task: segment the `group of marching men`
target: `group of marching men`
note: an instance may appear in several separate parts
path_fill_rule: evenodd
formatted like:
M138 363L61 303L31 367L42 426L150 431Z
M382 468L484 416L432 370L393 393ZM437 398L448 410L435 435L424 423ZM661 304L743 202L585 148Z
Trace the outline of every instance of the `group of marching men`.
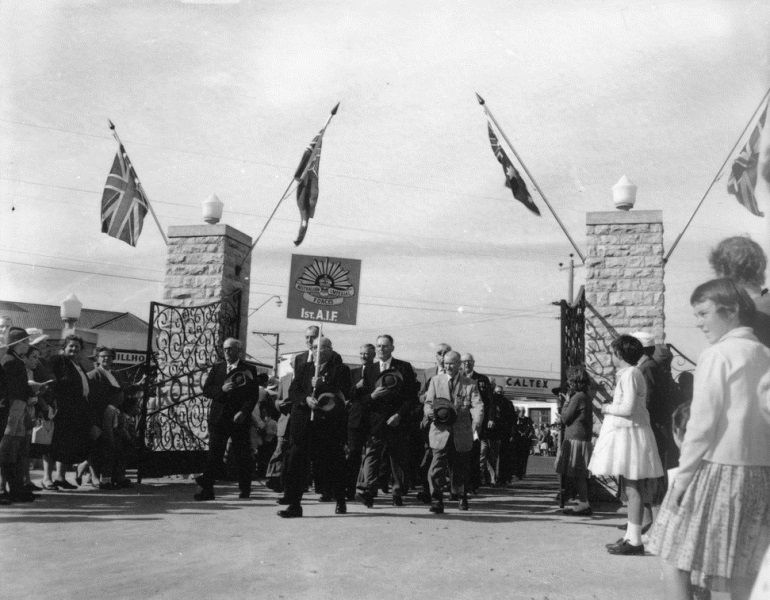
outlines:
M402 506L409 489L418 490L417 496L436 515L444 512L444 489L448 487L459 510L468 510L472 449L481 431L495 427L493 412L500 410L492 401L493 391L489 378L474 371L474 360L470 354L460 355L445 344L437 346L437 365L421 385L410 363L393 357L394 342L390 334L379 335L375 345L365 343L360 350L361 365L351 370L345 365L328 337L320 337L318 327L311 326L304 332L308 350L293 356L291 382L279 389L274 403L279 412L276 447L267 468L267 485L283 494L276 502L286 507L277 512L281 518L302 517L301 499L312 481L321 501L336 502L335 514L347 513L347 500L355 499L371 509L379 490L390 491L392 506ZM212 400L209 418L210 451L207 466L196 482L202 487L195 500L214 500L214 483L230 438L229 457L237 462L240 498L249 498L252 489L248 419L258 402L271 401L267 391L258 385L255 369L241 359L241 342L230 338L224 342L225 361L213 366L204 385L204 393ZM490 442L480 444L482 455L489 453Z

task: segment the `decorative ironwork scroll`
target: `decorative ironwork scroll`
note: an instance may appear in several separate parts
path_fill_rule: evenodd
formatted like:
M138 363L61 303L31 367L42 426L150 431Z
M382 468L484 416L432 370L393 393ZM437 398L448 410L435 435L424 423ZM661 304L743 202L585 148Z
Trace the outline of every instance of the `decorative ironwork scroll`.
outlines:
M585 310L586 306L584 289L582 285L575 300L571 305L565 300L560 300L561 314L561 387L566 390L567 373L569 368L573 366L584 365L585 361Z
M147 360L144 366L147 374L144 384L144 399L139 429L144 461L153 459L151 454L161 452L202 452L208 449L208 433L207 422L210 400L203 396L203 385L209 369L214 363L223 359L221 348L226 337L237 337L240 324L240 290L219 301L201 306L181 307L151 302L147 352Z

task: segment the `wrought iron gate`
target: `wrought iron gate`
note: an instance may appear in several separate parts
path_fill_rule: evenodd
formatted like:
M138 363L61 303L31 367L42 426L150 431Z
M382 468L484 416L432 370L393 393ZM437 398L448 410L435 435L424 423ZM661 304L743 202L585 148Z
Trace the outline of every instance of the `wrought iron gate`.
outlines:
M561 334L561 389L566 390L567 373L570 366L585 365L585 308L586 308L584 287L582 285L576 298L571 304L565 300L560 300L561 314L560 322Z
M209 368L216 362L223 359L221 348L226 337L237 337L240 326L240 290L218 301L204 306L182 307L151 302L145 369L144 396L138 430L139 443L138 478L197 472L201 470L208 446L208 431L207 422L210 400L203 395L202 390Z

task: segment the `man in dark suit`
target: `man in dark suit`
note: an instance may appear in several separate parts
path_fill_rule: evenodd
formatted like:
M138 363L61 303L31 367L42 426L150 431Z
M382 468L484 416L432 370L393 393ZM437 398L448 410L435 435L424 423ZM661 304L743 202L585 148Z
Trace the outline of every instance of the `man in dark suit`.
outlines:
M241 360L242 346L241 342L234 338L227 338L223 344L224 361L216 363L211 369L204 384L203 393L212 400L208 419L209 435L209 450L205 469L202 475L196 478L196 482L202 487L201 492L194 495L196 501L214 500L214 484L217 476L221 469L228 438L232 439L231 455L238 462L238 480L241 499L250 498L253 467L253 456L250 444L249 431L251 414L255 407L258 397L257 373L255 368Z
M379 378L389 372L396 372L399 383L391 388L379 384L371 393L363 396L369 407L369 432L364 453L361 475L357 484L358 491L355 497L366 506L370 508L377 493L380 467L383 451L389 455L392 476L394 481L392 491L392 505L403 506L403 495L408 492L404 474L408 463L408 420L413 413L417 402L418 383L411 364L393 357L392 353L394 348L393 338L389 335L380 335L376 340L377 368Z
M494 468L490 478L488 465L496 463L497 454L493 450L491 442L491 433L497 418L497 411L492 403L492 386L488 377L475 371L475 360L472 354L466 353L461 356L461 374L475 381L480 393L484 409L484 416L476 438L472 444L469 483L470 490L475 493L482 484L482 479L486 479L485 483L494 484Z
M349 501L355 497L357 479L362 463L362 453L366 440L368 428L368 410L367 401L369 396L374 389L379 370L374 363L375 347L371 344L365 344L360 347L360 354L361 366L351 370L351 379L352 387L350 392L347 419L347 438L348 450L346 480L346 496Z
M276 448L269 461L266 475L267 481L266 486L280 493L285 491L285 484L284 477L289 444L289 428L291 409L291 401L289 397L289 391L290 385L297 373L301 372L307 362L313 363L314 359L312 349L313 341L319 337L319 326L312 325L306 328L304 337L306 342L307 350L296 354L292 359L292 374L283 378L279 386L279 392L276 407L280 412L277 424L276 441ZM287 504L285 495L277 500L277 504Z
M316 364L308 362L296 373L289 390L291 405L290 438L285 477L285 497L288 502L287 508L277 513L282 518L302 517L301 501L309 475L311 455L316 464L317 471L330 490L336 502L335 514L347 513L345 493L345 465L344 446L346 435L345 395L350 389L350 371L332 347L331 340L321 337L314 341L314 348L318 348L318 368L316 373Z

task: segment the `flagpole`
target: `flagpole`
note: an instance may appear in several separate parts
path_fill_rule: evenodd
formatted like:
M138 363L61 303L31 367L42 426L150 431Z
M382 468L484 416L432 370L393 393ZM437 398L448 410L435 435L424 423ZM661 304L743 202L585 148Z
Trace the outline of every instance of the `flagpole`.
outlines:
M484 99L476 92L477 100L482 106L487 116L491 119L506 142L531 181L539 193L548 208L566 236L583 263L585 263L585 257L574 241L537 183L501 127L487 106Z
M131 165L136 175L136 184L141 189L144 196L147 200L147 206L156 223L157 226L166 245L168 246L169 242L160 224L150 201L139 180L138 176L132 162ZM112 121L108 119L109 126L112 131L113 135L119 146L125 148L120 139L117 133L115 126Z
M264 233L267 227L276 213L282 202L286 199L293 184L303 178L312 163L313 155L316 151L315 147L311 154L299 177L293 177L265 223L262 229L246 254L240 263L236 268L236 276L240 275L243 265L254 249ZM321 135L323 135L331 120L337 112L340 102L338 102L331 111L326 123L321 130Z
M476 97L484 110L487 116L491 119L506 142L521 166L538 192L561 229L564 233L577 254L584 263L587 259L585 258L570 234L553 208L535 179L529 171L513 145L492 113L487 106L483 98L476 91Z
M705 192L696 207L683 229L675 240L664 259L664 263L666 263L686 231L692 222L712 188L721 176L724 168L753 122L757 114L760 110L770 94L770 87L768 89L743 130L722 164Z

